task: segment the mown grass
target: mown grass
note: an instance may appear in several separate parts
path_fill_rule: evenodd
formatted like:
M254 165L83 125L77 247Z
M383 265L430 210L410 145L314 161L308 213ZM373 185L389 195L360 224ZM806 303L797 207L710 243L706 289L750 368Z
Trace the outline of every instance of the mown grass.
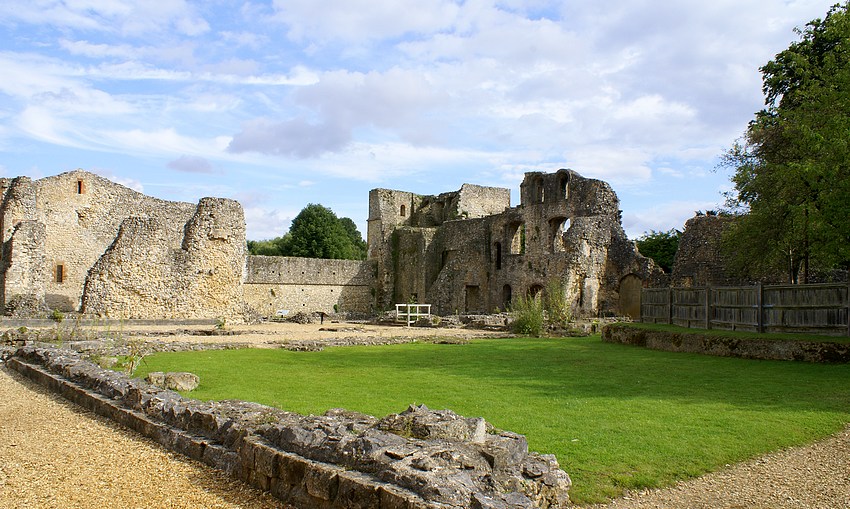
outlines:
M665 332L686 333L718 337L731 337L741 339L777 340L794 341L821 342L850 343L850 337L846 336L817 334L793 333L760 333L744 331L734 331L714 329L708 329L690 328L668 324L658 324L634 322L628 323L618 323L617 326L624 326L632 328Z
M413 344L375 347L331 348L321 352L295 352L257 349L159 354L149 357L139 370L139 377L156 370L188 370L201 375L201 386L190 396L201 399L245 399L304 413L321 413L332 407L342 407L379 416L403 410L409 403L425 404L432 408L448 408L467 416L482 416L500 428L526 434L532 450L555 454L574 482L570 497L577 503L597 502L621 494L624 489L662 486L772 450L809 441L834 433L850 420L850 366L736 359L653 351L635 347L602 343L597 335L587 338L482 340L463 345Z

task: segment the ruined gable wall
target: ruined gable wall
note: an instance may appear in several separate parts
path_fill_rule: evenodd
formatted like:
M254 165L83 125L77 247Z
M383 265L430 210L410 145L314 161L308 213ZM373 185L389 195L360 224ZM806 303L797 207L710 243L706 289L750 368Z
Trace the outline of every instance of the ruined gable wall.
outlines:
M44 251L47 277L44 284L46 306L66 311L79 309L86 274L115 238L122 221L129 216L140 215L160 218L185 223L194 211L194 206L190 204L170 202L149 197L81 169L34 181L25 177L14 178L5 194L0 214L2 218L2 233L4 241L8 240L17 223L23 220L34 220L43 224L45 229ZM61 265L61 282L56 268ZM6 300L14 297L7 293Z
M190 219L184 224L160 217L130 217L125 220L116 239L92 268L87 279L83 299L83 312L113 318L154 318L213 319L222 317L240 321L244 310L242 288L246 244L244 218L241 205L232 200L205 197L199 203Z
M673 263L671 282L672 286L704 286L708 284L715 286L732 285L740 283L737 279L728 274L725 268L726 264L721 252L721 240L724 233L734 219L730 216L706 216L694 216L686 222Z
M459 192L458 209L458 216L468 219L481 218L501 213L510 207L510 190L503 188L487 187L468 184L463 184Z
M340 312L369 313L374 309L373 291L377 265L371 261L340 260L270 256L247 256L246 277L244 288L244 297L247 304L262 316L273 316L278 310L333 313L335 309Z

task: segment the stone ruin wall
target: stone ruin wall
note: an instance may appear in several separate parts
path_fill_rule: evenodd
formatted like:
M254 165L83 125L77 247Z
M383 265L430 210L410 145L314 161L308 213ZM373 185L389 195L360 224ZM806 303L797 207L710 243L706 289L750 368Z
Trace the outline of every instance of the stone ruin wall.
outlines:
M124 319L151 318L211 319L220 318L241 320L244 311L243 282L246 249L244 216L239 202L218 198L202 198L189 221L184 224L153 217L130 217L124 221L114 241L91 269L85 284L82 313Z
M245 242L244 214L240 205L232 200L205 198L196 205L151 198L82 169L34 181L27 177L0 180L3 193L0 222L4 245L1 275L4 311L31 315L50 309L78 311L115 318L210 318L239 316L243 312L242 281L244 276Z
M522 204L511 208L509 190L464 184L459 191L432 196L382 189L371 190L367 262L255 257L246 256L244 215L239 204L230 200L206 198L196 205L153 199L80 169L36 181L24 177L0 180L4 194L0 218L4 240L3 277L4 304L27 302L29 308L73 310L117 318L235 318L274 315L278 310L367 313L393 309L394 303L415 301L433 304L436 314L505 311L513 297L538 293L553 280L561 283L576 315L621 314L626 280L632 293L661 273L650 261L638 254L620 226L618 199L608 184L563 169L555 173L527 173L521 188Z
M84 284L88 271L115 239L123 219L132 216L145 216L161 219L164 224L188 221L195 209L194 205L161 200L147 196L88 172L78 170L33 181L27 176L1 182L4 188L3 204L0 210L3 242L8 243L15 233L15 228L23 221L36 221L44 227L43 261L34 249L29 251L38 258L29 260L30 266L42 265L40 281L30 280L35 287L14 287L23 283L15 274L14 262L23 263L21 250L12 250L12 257L4 259L6 289L4 305L15 299L44 293L43 307L71 312L80 308Z
M247 256L244 296L246 303L262 316L274 316L278 311L285 310L291 314L300 311L309 312L369 314L375 310L373 292L375 276L375 265L372 261L336 260L292 257L258 256Z
M459 192L427 197L379 189L370 194L370 254L378 264L378 283L384 306L413 299L434 305L437 313L504 311L514 297L538 293L553 280L561 283L575 315L623 314L626 301L632 311L641 287L661 278L663 272L650 260L640 255L620 225L619 201L608 183L583 177L567 169L554 173L527 173L521 186L521 205L511 209L508 190L476 187L479 191L465 197L467 208L438 222L433 211L435 203L464 203L459 198L466 187ZM399 203L411 199L420 205L420 213L428 213L426 221L414 214L405 221L399 214ZM482 217L467 218L466 209L479 211ZM476 199L483 203L475 208Z
M670 281L671 286L678 287L726 286L739 285L741 281L729 274L726 268L727 264L721 253L721 242L723 233L728 229L734 219L732 216L698 215L686 221L674 259Z

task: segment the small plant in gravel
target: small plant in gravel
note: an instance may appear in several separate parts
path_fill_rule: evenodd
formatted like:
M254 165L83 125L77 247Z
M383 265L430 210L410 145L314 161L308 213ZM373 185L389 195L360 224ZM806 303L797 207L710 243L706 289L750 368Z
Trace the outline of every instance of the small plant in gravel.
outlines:
M140 339L132 339L125 342L128 350L127 354L118 357L117 361L114 365L114 369L124 370L127 374L132 376L141 363L144 362L144 358L151 353L144 341Z

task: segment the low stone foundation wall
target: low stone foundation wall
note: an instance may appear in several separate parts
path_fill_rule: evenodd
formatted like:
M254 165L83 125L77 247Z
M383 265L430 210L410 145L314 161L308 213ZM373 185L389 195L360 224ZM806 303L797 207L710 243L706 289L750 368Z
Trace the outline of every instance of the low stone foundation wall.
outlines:
M24 346L5 362L8 366L78 404L153 439L167 448L224 471L299 508L367 508L390 509L449 508L555 508L568 506L569 476L561 470L554 456L529 453L524 436L496 430L482 419L459 416L450 411L431 411L424 407L410 407L404 412L381 418L335 409L322 416L304 416L253 403L237 401L203 402L186 398L117 372L101 369L70 350Z
M635 345L657 350L694 353L718 356L773 360L790 360L821 363L850 363L850 343L764 339L708 335L697 332L681 332L647 330L622 324L611 324L602 328L602 340L606 342Z

